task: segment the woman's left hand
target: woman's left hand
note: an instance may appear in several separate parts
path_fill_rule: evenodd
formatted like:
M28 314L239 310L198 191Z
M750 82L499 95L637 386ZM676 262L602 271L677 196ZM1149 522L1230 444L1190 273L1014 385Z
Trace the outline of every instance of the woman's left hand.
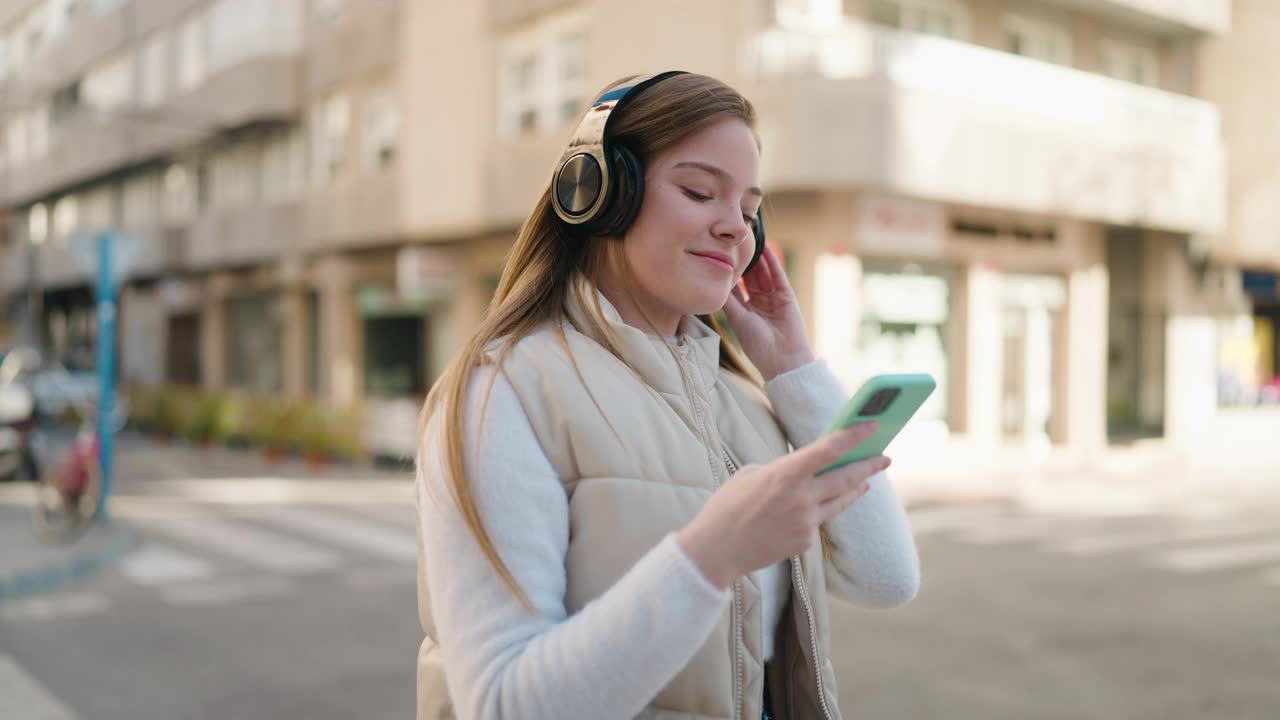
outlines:
M809 342L796 297L779 259L767 244L761 257L753 268L743 276L747 296L742 295L742 286L735 285L724 307L725 314L748 359L758 368L767 381L783 373L814 361L815 356Z

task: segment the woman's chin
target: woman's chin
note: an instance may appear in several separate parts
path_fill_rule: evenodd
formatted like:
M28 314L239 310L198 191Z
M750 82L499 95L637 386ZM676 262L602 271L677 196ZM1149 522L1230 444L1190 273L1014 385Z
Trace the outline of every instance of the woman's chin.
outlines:
M711 315L716 313L723 309L728 299L728 291L722 295L700 298L695 302L690 305L693 309L689 310L689 314L698 315Z

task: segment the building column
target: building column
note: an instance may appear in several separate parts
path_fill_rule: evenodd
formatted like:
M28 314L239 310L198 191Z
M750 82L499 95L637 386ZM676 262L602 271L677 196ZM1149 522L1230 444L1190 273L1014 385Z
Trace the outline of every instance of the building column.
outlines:
M860 259L851 252L827 252L816 255L813 274L814 330L814 349L817 356L825 359L832 371L847 391L853 391L859 382L858 326L862 316L862 264Z
M957 287L957 316L964 326L962 351L954 354L960 360L961 370L955 374L963 388L955 395L963 398L953 412L953 416L962 420L964 435L979 445L995 446L1001 442L1002 399L1001 384L1003 369L1003 323L1000 293L1000 272L983 261L968 264Z
M1166 279L1166 305L1169 309L1165 325L1165 438L1171 446L1185 450L1197 449L1214 425L1217 413L1217 339L1214 317L1209 313L1204 291L1190 264L1185 247L1177 241L1169 241L1166 245L1162 266Z
M222 390L227 384L226 369L228 334L226 311L226 302L229 292L229 278L224 275L213 275L206 282L205 292L202 297L201 318L201 372L204 388L211 390Z
M282 342L282 353L283 391L286 397L297 398L306 395L307 375L306 353L307 341L307 322L305 296L305 287L299 284L290 284L281 288L279 298L279 316L281 320Z
M1108 274L1106 266L1105 238L1101 227L1082 223L1069 223L1063 229L1063 240L1074 244L1077 250L1077 258L1067 277L1067 300L1059 327L1063 330L1064 346L1058 379L1062 386L1057 396L1062 399L1061 438L1074 450L1086 456L1100 451L1106 447L1106 423L1108 316Z
M166 346L167 326L159 295L155 290L141 290L135 287L127 286L121 288L119 300L119 332L121 356L118 368L121 383L154 386L162 384L164 380L164 350Z
M339 406L354 405L363 399L361 348L353 285L347 265L341 258L326 258L317 263L317 276L319 281L320 333L322 391L329 400Z

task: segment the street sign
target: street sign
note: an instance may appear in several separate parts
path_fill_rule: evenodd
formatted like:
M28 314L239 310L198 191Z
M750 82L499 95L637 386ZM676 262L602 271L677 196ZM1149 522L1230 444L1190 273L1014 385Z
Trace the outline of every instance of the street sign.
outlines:
M463 269L456 253L443 249L420 246L405 246L396 255L396 295L404 300L433 300L449 297L455 290L463 275Z
M95 284L100 278L99 250L101 237L106 235L111 246L111 275L113 283L119 284L125 279L137 260L142 246L142 241L138 236L122 234L112 230L95 231L84 231L75 233L68 238L69 246L81 269Z

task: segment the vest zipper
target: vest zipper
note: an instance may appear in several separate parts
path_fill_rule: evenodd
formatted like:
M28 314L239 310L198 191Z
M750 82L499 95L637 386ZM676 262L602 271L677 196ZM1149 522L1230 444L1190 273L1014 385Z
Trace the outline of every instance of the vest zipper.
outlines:
M832 717L827 702L823 685L821 663L817 641L816 622L804 580L799 555L792 558L793 577L805 610L809 627L812 653L814 658L815 672L819 700L824 716L828 720ZM722 455L731 476L738 468L728 453L727 449L722 447ZM735 593L735 602L737 597Z
M813 608L812 608L805 583L799 555L792 558L793 578L806 614L809 627L812 654L814 659L815 678L817 687L819 702L825 718L831 720L832 716L826 698L823 682L821 661L817 639L817 631Z
M733 716L734 720L741 720L743 681L742 675L744 664L742 658L742 607L739 580L735 580L732 585L733 593L733 603L731 615L731 630L735 643L733 660L734 668L733 687L734 701ZM708 453L711 451L711 443L697 394L694 390L692 373L688 369L683 351L689 347L687 337L681 337L675 355L688 393L700 439ZM729 457L727 451L721 446L721 453L730 477L737 470L736 466ZM722 484L714 463L710 463L714 481L717 488Z
M735 636L735 716L739 715L742 700L743 686L742 669L744 665L742 658L743 632L741 598L736 580L734 586L734 596L735 620L733 629ZM730 477L736 472L738 468L722 444L721 452Z

